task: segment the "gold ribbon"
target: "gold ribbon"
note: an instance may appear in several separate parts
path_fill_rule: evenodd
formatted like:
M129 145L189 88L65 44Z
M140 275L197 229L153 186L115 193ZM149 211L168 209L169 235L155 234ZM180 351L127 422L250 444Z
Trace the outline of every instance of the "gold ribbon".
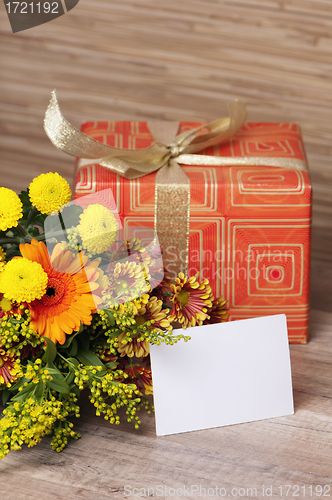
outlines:
M178 122L150 122L149 127L155 142L147 148L134 150L117 148L100 143L72 126L63 116L60 110L55 91L53 91L50 103L45 114L44 129L51 142L60 150L72 156L80 158L79 166L89 163L91 164L91 160L129 179L135 179L156 171L155 225L160 245L164 252L164 261L168 267L177 272L181 270L186 273L188 265L190 198L190 181L178 164L193 165L218 166L238 165L249 166L276 166L290 169L307 170L306 162L292 158L256 157L218 157L194 154L208 147L223 143L235 135L246 120L246 109L243 103L237 100L228 104L230 117L219 119L177 135ZM169 256L165 254L170 248Z

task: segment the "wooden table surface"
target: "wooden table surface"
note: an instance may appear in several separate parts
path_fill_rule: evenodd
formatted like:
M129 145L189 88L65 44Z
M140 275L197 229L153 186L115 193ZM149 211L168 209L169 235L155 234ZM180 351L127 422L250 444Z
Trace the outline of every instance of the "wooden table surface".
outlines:
M20 191L28 185L33 177L43 172L57 171L72 182L74 160L55 150L43 132L43 117L52 89L56 87L64 115L76 126L86 119L178 119L211 120L226 114L226 102L237 96L247 104L250 121L289 121L301 124L309 161L313 186L312 293L311 335L309 345L291 346L295 415L287 417L159 438L155 436L153 416L144 416L138 433L126 422L115 428L95 415L85 400L78 428L83 437L59 454L52 451L47 438L37 447L12 453L0 463L0 500L36 499L100 500L134 498L135 493L157 498L180 497L172 488L187 488L181 496L204 497L204 489L212 499L222 495L238 498L294 497L317 498L323 486L321 498L332 497L332 196L332 137L331 122L332 98L332 0L150 0L80 0L79 4L67 14L49 23L15 34L11 31L4 4L0 5L0 33L1 185Z

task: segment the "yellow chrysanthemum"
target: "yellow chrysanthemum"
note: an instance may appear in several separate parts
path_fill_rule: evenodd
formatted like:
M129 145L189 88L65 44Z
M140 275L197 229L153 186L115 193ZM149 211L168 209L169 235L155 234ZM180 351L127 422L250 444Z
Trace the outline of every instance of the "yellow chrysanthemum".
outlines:
M32 204L34 206L43 214L49 214L55 211L59 211L61 207L70 201L71 195L71 191L67 181L57 173L48 173L46 174L42 174L33 180L29 187L29 197Z
M114 214L108 209L102 205L98 204L90 204L80 216L80 223L77 228L82 241L82 245L88 252L96 254L109 250L112 245L116 240L118 232L118 225Z
M4 297L10 300L18 302L31 302L42 297L46 292L48 277L42 266L38 263L25 258L15 258L5 265L5 269L0 274L0 292L4 294Z
M10 228L18 226L18 221L22 216L22 203L20 199L17 194L13 191L4 187L0 187L0 230L5 231Z
M2 271L5 265L5 260L6 254L2 247L0 245L0 272Z

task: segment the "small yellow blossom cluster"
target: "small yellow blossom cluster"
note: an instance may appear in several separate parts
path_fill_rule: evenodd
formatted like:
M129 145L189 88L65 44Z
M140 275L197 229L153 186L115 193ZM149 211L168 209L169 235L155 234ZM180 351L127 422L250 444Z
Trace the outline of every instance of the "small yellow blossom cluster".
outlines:
M39 382L45 383L54 379L50 374L49 369L39 366L42 364L42 360L38 357L34 363L30 361L25 368L24 374L23 372L22 375L26 381L23 384L18 390L20 392L31 386L33 384L39 384Z
M103 329L103 333L107 340L109 352L114 355L127 356L130 358L134 356L141 358L146 357L149 353L149 343L160 345L162 343L168 345L172 345L181 340L187 341L191 338L182 334L176 335L172 335L169 331L169 325L162 328L158 325L158 321L153 319L147 319L143 321L141 315L142 309L136 309L136 315L133 317L124 313L112 310L112 316L114 319L114 326L110 326L109 315L105 310L99 311L98 315L100 320L92 326L97 333L99 329ZM165 321L164 315L160 321ZM159 307L156 309L160 315ZM129 303L124 305L127 307ZM152 297L151 299L157 299Z
M70 393L69 397L65 400L62 403L61 409L58 416L57 426L54 431L54 435L51 441L51 446L54 451L61 452L65 447L68 443L68 438L76 440L80 438L80 434L73 430L74 423L66 421L68 416L74 416L79 419L80 415L80 408L76 403L78 400L77 396L73 393Z
M76 227L72 227L72 228L67 229L67 249L73 252L74 254L82 250L83 250L83 248L81 244L77 228ZM89 253L88 256L90 257Z
M30 314L28 310L20 310L24 316L15 315L13 316L4 316L0 322L0 344L6 349L10 349L15 344L15 351L21 351L25 348L36 348L38 345L43 344L43 340L39 334L30 328Z
M123 406L127 407L127 418L129 422L135 419L135 427L138 428L140 421L136 415L137 403L140 403L139 392L134 384L127 384L120 381L128 377L122 370L115 370L102 375L102 366L86 366L82 367L78 366L75 372L75 382L81 391L88 384L91 393L89 397L91 402L96 407L96 416L104 415L105 420L109 420L113 424L120 424L120 419L116 411ZM111 398L112 400L111 405L105 402Z
M47 400L38 401L33 397L12 402L3 412L3 417L0 421L0 459L4 458L11 450L19 450L24 443L29 447L34 446L40 442L45 435L51 434L53 430L54 434L51 443L53 450L60 452L65 447L68 442L68 438L77 439L81 436L72 429L73 424L67 421L67 417L71 415L79 416L79 407L76 405L77 399L76 395L71 393L67 399L63 401L57 400L54 396ZM55 423L58 424L55 430Z
M43 436L55 432L51 443L53 450L60 451L66 446L69 437L77 440L79 436L72 428L73 424L67 421L67 417L72 415L79 416L79 408L76 404L77 396L72 392L62 401L55 397L56 391L52 390L51 384L54 379L53 375L57 370L43 366L41 358L37 358L34 362L29 361L25 367L21 366L18 374L17 393L3 412L3 417L0 421L0 459L7 455L10 449L20 449L24 443L30 448L40 442ZM59 424L55 427L56 421Z
M40 442L44 436L51 433L54 424L59 416L62 403L54 398L48 401L38 402L31 396L27 399L21 399L10 404L10 406L3 411L3 417L0 421L0 459L5 457L10 450L16 450L21 448L23 444L27 444L29 448Z

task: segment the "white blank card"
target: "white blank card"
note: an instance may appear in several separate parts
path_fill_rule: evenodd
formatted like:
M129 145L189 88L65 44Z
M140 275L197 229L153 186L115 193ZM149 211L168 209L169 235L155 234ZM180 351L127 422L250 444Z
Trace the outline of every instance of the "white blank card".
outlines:
M270 316L191 328L182 332L192 338L186 343L182 340L173 346L161 345L151 345L151 356L156 427L157 436L210 428L294 414L289 348L285 315Z

